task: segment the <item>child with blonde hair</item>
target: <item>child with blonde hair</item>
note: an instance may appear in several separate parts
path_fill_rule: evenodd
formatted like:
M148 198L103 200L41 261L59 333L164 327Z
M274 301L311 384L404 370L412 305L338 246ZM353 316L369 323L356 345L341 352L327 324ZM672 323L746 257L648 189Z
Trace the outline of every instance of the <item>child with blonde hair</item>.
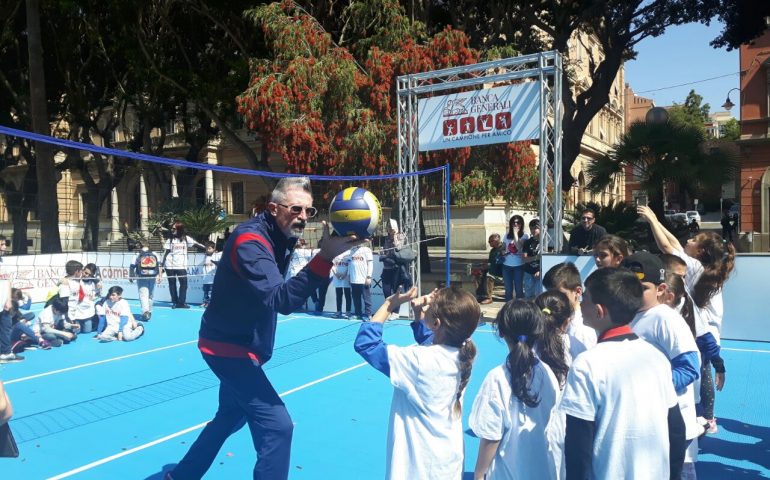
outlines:
M417 298L417 289L414 287L405 293L398 292L387 298L369 322L362 323L355 341L355 350L371 365L389 377L394 387L387 444L386 479L416 478L441 480L460 478L463 472L464 450L462 422L462 397L470 377L473 361L476 355L476 346L470 338L480 321L481 309L474 296L455 287L447 287ZM398 311L400 305L411 300L415 316L412 327L417 345L403 347L385 344L382 339L383 325L391 313Z

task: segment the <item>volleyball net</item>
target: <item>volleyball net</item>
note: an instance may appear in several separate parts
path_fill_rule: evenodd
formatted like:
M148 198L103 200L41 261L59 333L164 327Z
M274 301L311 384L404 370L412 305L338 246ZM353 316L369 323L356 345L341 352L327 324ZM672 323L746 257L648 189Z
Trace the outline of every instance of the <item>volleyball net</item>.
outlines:
M273 187L281 178L300 175L251 169L239 151L225 142L213 142L195 152L181 139L167 139L162 157L129 150L130 142L120 138L111 139L112 148L72 141L0 126L0 154L4 162L0 177L4 187L0 199L0 239L5 245L0 277L32 295L34 301L40 301L65 275L65 263L70 260L98 265L104 286L120 285L127 289L130 279L129 267L136 257L140 242L162 257L164 243L175 220L184 223L186 234L202 244L211 241L219 252L233 228L266 208ZM329 220L329 206L334 195L346 187L354 186L368 189L378 198L382 207L382 216L370 243L375 255L382 250L390 219L396 220L401 228L399 202L408 201L399 185L404 178L417 178L420 215L418 226L411 225L411 230L420 232L405 242L418 256L427 254L427 246L442 247L442 260L448 263L449 231L448 165L418 171L367 176L310 175L317 214L309 220L302 239L309 249L316 248L323 231L322 222ZM61 253L50 253L51 229L41 228L38 184L33 160L38 142L53 148L56 170L57 233ZM196 284L202 284L204 251L195 246L189 250L188 265L191 299L195 301ZM280 159L271 159L271 164L281 165ZM394 159L393 170L399 169Z

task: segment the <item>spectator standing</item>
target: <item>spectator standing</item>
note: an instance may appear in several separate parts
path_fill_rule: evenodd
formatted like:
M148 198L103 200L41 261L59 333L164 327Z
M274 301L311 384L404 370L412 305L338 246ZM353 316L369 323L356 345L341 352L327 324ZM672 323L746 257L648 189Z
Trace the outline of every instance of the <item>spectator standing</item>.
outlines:
M13 353L11 341L12 329L12 316L11 312L12 304L11 288L10 281L6 280L0 280L0 363L5 363L18 362L24 360L24 357Z
M514 288L517 299L524 299L524 294L523 283L524 271L523 246L529 236L524 231L524 219L519 215L514 215L510 218L508 231L503 240L504 241L505 251L503 267L503 277L505 288L505 302L509 301L513 298Z
M529 222L530 237L525 242L523 247L524 269L524 288L526 298L532 298L538 295L540 282L540 261L541 247L540 242L541 224L539 219L534 219Z
M164 243L164 249L163 266L166 272L169 285L169 290L171 298L172 308L190 308L186 301L186 297L188 285L187 276L188 258L188 248L195 246L205 250L205 246L199 243L192 238L186 235L183 222L176 221L173 225L171 235ZM179 289L177 292L177 280L179 283Z
M332 285L335 289L336 303L336 311L335 318L342 318L342 300L344 294L346 307L346 316L349 317L351 313L352 299L351 288L348 274L351 251L346 251L334 258L333 262L333 266L331 270L332 280Z
M141 242L137 242L137 245L140 250L130 266L129 280L132 284L136 279L143 321L147 321L151 320L154 290L157 283L160 283L160 263L157 255Z
M205 242L206 250L204 259L202 263L203 279L203 292L204 296L202 306L204 308L208 307L210 300L213 287L214 279L217 266L222 256L221 252L216 251L215 243L211 241Z
M370 288L372 279L373 269L373 255L371 249L367 244L363 244L351 249L351 254L348 272L355 314L358 319L368 321L371 316L371 292Z
M569 240L568 247L569 253L580 255L590 253L597 241L607 234L606 228L596 224L596 213L591 209L584 209L580 217L581 223L572 230Z
M399 232L398 222L394 219L390 219L388 224L387 235L384 240L382 248L380 252L379 261L383 263L383 267L381 278L384 298L387 298L397 291L399 286L403 287L402 291L406 292L412 287L412 281L406 267L399 264L396 260L396 251L404 246L406 242L406 236Z

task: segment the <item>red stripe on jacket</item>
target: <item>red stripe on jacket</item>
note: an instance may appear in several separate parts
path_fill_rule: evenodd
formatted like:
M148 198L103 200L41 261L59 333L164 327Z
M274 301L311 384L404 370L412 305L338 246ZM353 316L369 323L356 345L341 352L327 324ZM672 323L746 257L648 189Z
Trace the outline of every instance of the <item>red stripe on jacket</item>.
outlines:
M202 353L218 357L241 358L247 359L261 363L259 356L245 347L240 345L229 343L215 341L200 337L198 343L198 348Z
M273 249L270 243L261 235L254 233L245 233L238 236L235 240L231 253L231 264L236 272L240 275L241 271L240 266L237 261L237 250L241 244L250 241L257 241L267 248L271 255L274 255Z

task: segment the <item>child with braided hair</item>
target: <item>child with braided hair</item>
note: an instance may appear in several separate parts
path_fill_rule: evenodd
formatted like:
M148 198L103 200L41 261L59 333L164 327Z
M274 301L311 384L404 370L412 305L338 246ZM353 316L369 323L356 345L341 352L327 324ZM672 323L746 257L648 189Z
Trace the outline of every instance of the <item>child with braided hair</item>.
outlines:
M474 296L455 287L447 287L417 298L417 288L413 287L405 293L397 292L386 300L370 321L362 324L355 341L355 350L372 366L389 377L394 389L391 409L387 448L386 479L412 478L441 480L461 477L463 472L464 450L462 422L462 400L464 390L469 380L477 348L470 338L481 319L481 309ZM392 312L398 311L400 305L411 300L415 318L412 327L417 345L403 347L385 344L382 339L384 323Z
M545 319L539 307L531 301L515 300L506 304L499 312L496 321L498 335L508 344L509 352L504 363L488 373L475 399L469 420L470 427L481 440L473 479L556 479L561 463L561 448L555 448L547 429L559 397L559 382L547 364L537 356L534 346L541 338L545 328ZM559 458L554 458L554 452L558 452Z

